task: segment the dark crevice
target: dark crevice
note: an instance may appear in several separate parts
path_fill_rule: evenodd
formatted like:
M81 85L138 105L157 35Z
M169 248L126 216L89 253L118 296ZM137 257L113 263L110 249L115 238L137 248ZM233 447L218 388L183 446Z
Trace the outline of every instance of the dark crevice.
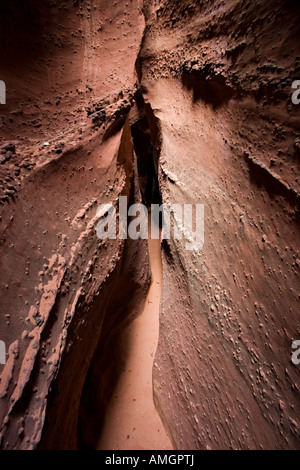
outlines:
M138 112L138 118L131 126L131 132L134 144L134 148L137 158L139 185L143 204L149 208L153 204L161 204L162 201L159 187L158 172L158 163L159 153L153 139L149 119L149 110L147 111L141 92L138 92L136 96L136 105Z
M116 283L111 294L111 299L106 309L100 340L86 379L81 399L78 430L78 449L96 449L101 432L105 422L105 411L113 395L115 387L126 363L126 356L124 356L125 340L122 334L128 323L132 322L141 311L149 286L151 275L145 271L141 280L139 268L136 264L137 259L146 264L147 241L136 242L128 239L125 243L121 264ZM126 173L130 174L132 169L136 168L131 178L131 188L128 204L138 203L138 194L140 194L142 203L149 208L153 204L161 204L162 200L159 188L158 165L160 150L160 139L156 119L149 105L145 104L142 94L139 90L128 118L130 125L134 153L132 162L127 161L129 157L128 140L123 140L122 154L124 158L119 160L126 169Z
M105 422L105 411L113 396L114 390L126 362L126 340L123 336L124 329L141 313L144 301L149 287L151 276L147 269L147 242L142 240L136 241L127 239L125 243L118 277L112 290L109 303L106 308L100 339L86 378L81 399L78 429L78 449L97 449L98 442ZM152 201L159 201L158 179L154 157L155 153L150 134L149 124L146 115L141 111L134 122L131 120L131 135L135 150L134 154L128 126L128 136L122 140L119 155L119 163L123 166L130 181L128 188L129 192L128 206L138 202L138 195L140 191L145 205L151 204ZM150 175L148 183L147 171ZM138 106L135 102L134 108Z
M207 78L208 72L194 70L190 71L184 70L182 74L182 83L188 90L192 90L193 94L193 99L195 103L201 100L210 105L215 109L217 109L223 105L228 103L233 96L233 91L226 83L225 79L221 77L216 77L212 79L208 80Z

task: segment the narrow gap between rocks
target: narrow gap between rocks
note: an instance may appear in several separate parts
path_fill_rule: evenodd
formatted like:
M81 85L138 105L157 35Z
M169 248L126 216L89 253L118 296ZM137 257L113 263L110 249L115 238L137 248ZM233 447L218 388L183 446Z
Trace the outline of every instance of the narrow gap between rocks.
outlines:
M122 331L119 346L126 360L110 401L105 411L105 417L97 448L101 450L171 450L172 446L153 403L153 393L152 376L153 362L158 342L159 332L159 309L162 285L162 266L160 240L149 240L149 251L152 275L152 283L148 293L142 314ZM149 212L149 233L151 225L151 216Z
M143 204L148 207L149 215L149 239L148 244L152 278L152 282L147 296L142 314L124 329L120 337L120 347L126 360L124 364L118 381L105 411L104 421L97 447L100 450L167 450L173 448L166 434L153 402L153 390L152 375L153 363L159 336L159 310L163 276L160 240L151 240L151 204L157 204L161 202L158 179L157 164L154 157L154 148L147 116L144 112L143 100L138 95L137 102L139 117L131 126L131 130L137 162L140 192Z
M159 151L157 143L157 133L152 134L155 123L149 122L142 95L137 94L136 102L130 116L131 132L137 163L139 189L142 203L148 208L149 218L149 240L148 244L152 278L151 285L146 297L136 293L135 284L127 286L131 276L126 266L120 268L117 302L110 310L108 318L104 321L102 337L85 384L79 420L79 448L84 449L115 450L171 450L172 446L154 405L152 372L154 358L158 343L159 333L159 310L163 278L160 240L151 240L151 204L161 204L157 167ZM136 241L127 240L125 247L125 260ZM136 316L137 309L142 314ZM147 248L146 242L142 247ZM134 249L141 249L135 245ZM139 301L140 307L136 308Z
M152 133L150 128L148 116L146 112L146 107L142 95L137 92L136 99L136 111L138 114L138 118L132 117L133 122L131 126L131 130L137 161L139 181L139 185L143 204L149 208L151 207L151 204L161 204L161 198L158 177L158 152L155 143L152 138Z

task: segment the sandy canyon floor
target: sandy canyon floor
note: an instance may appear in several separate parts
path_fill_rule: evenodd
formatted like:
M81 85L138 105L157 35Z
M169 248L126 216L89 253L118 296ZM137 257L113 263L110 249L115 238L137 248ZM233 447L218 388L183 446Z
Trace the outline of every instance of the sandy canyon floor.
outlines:
M151 262L152 278L152 283L147 297L142 315L139 317L124 330L120 346L127 358L125 366L117 384L111 400L106 412L104 425L99 441L98 450L172 450L172 445L166 433L153 403L152 368L159 335L159 309L162 287L163 272L162 267L160 240L149 240L149 253Z

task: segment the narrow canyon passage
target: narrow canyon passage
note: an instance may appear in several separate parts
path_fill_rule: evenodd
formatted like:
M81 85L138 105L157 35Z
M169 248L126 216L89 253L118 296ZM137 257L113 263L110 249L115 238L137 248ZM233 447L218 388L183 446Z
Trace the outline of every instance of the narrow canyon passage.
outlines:
M300 0L113 0L73 0L55 1L0 1L0 450L103 450L121 455L124 448L132 458L137 450L157 450L162 455L170 448L180 452L215 450L300 450L300 51ZM166 229L163 243L149 241L134 236L143 231L138 204L163 206L160 217Z
M103 427L98 446L98 450L171 450L172 446L154 406L153 399L152 374L153 362L158 341L159 331L159 309L162 286L162 266L160 240L149 240L149 250L152 274L152 283L148 293L142 315L127 327L123 332L120 346L127 360L119 379L109 404L106 410Z

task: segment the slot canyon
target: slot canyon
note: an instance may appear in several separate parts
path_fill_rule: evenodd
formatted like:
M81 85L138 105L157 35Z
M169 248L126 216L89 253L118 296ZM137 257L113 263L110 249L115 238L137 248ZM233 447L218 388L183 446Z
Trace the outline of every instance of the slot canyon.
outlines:
M300 321L299 310L300 184L300 10L298 0L250 0L17 0L0 4L0 78L5 99L0 99L0 349L0 449L5 450L261 450L300 450ZM171 219L170 237L120 237L101 238L97 235L98 207L111 205L121 221L119 197L127 197L128 225L135 220L129 209L134 204L144 205L150 216L154 205L204 206L204 244L188 250L185 238L175 237L175 218Z

